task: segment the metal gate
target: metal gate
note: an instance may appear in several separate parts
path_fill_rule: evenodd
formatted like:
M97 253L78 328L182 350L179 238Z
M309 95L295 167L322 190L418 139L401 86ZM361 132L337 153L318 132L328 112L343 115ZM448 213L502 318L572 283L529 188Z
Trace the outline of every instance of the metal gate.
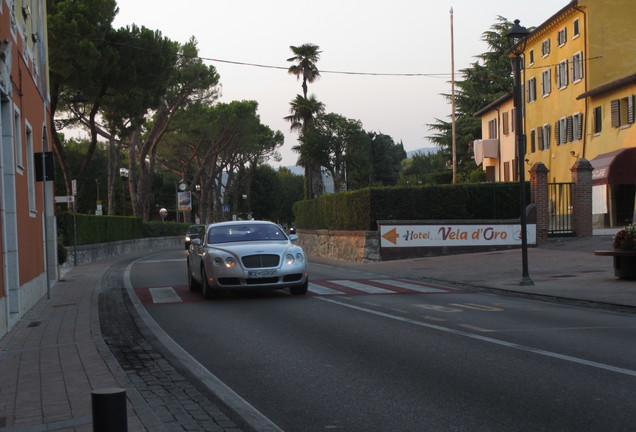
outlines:
M572 188L574 183L548 183L549 222L548 235L555 236L564 236L573 235L572 222Z

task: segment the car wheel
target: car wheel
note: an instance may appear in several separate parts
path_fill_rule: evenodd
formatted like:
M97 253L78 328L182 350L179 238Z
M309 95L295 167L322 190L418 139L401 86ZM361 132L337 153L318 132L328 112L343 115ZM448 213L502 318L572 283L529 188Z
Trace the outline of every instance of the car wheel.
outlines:
M204 264L201 267L201 286L203 297L206 299L210 299L214 297L214 293L210 286L209 286L207 274Z
M290 288L290 291L292 295L305 295L308 291L308 278L302 285Z
M201 289L201 284L193 277L192 272L190 266L189 259L187 262L187 267L188 285L189 289L194 292L202 290Z

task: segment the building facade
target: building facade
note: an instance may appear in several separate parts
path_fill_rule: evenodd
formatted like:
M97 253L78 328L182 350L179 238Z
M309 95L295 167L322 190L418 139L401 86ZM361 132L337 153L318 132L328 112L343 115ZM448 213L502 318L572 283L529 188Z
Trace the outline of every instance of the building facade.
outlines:
M53 183L50 179L52 156L50 152L48 66L46 14L46 2L42 0L0 0L0 134L2 141L0 160L0 335L6 334L37 301L44 297L57 277L55 221L53 213L54 194Z
M634 95L636 91L636 44L630 30L636 14L632 0L573 0L528 34L524 51L523 90L523 118L526 143L525 165L528 169L539 161L549 169L549 181L553 183L571 182L571 167L580 157L589 160L594 168L594 227L621 226L633 222L636 170L625 168L636 144L636 126L634 122ZM481 109L483 143L488 135L493 117L500 116L499 130L502 134L513 115L507 115L507 121L501 113L512 112L512 106L495 105ZM514 154L515 140L499 138L499 156L482 162L484 170L493 165L497 166L507 162L504 155ZM506 181L504 175L494 177L493 181Z

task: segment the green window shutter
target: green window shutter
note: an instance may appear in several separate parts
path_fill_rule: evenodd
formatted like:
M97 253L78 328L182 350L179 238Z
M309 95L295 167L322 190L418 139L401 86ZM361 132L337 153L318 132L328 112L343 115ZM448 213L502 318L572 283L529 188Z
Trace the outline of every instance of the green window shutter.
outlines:
M631 95L627 97L628 115L628 123L634 123L635 121L635 106L634 108L636 96L635 95Z

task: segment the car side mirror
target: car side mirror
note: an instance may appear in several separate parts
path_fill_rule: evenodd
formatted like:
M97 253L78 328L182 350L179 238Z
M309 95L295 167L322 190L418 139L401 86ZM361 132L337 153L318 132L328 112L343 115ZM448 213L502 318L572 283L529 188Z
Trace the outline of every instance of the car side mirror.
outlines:
M198 246L200 246L202 244L202 240L199 238L195 238L191 240L191 245Z
M298 236L295 234L291 234L289 237L291 242L294 243L298 240Z

